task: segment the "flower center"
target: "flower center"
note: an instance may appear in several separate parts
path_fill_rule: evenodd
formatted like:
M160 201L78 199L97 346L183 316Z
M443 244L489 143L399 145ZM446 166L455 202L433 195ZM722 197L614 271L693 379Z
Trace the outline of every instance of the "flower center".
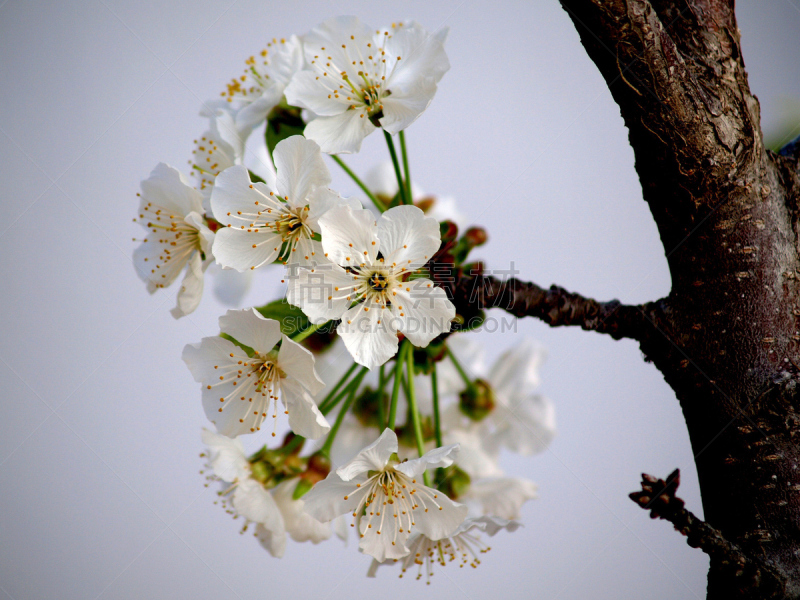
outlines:
M460 568L467 566L475 568L481 563L479 554L488 552L491 548L483 543L478 536L465 532L454 536L440 540L434 541L423 535L419 537L419 542L411 546L411 552L409 558L403 559L403 565L399 578L403 577L412 562L418 565L417 580L423 578L423 570L426 577L426 583L430 586L430 578L433 574L433 566L435 562L444 567L449 562L457 561Z
M301 235L305 226L304 219L307 215L309 208L307 206L301 209L288 210L279 218L274 222L275 231L281 235L284 242L295 239Z
M389 30L385 30L369 40L357 40L352 36L342 45L341 63L328 54L329 50L322 46L311 62L312 69L321 74L320 80L324 88L329 92L327 96L329 100L350 105L347 110L354 110L361 113L360 117L367 117L375 123L384 116L382 100L392 92L385 87L396 63L402 57L392 57L388 64L385 48L386 41L390 36Z
M189 224L181 217L169 214L166 210L149 202L140 215L140 219L149 218L147 226L150 231L156 238L149 236L141 242L155 242L160 246L159 255L154 258L148 257L143 260L150 263L151 276L155 276L157 280L153 282L156 287L164 287L170 284L179 274L194 251L202 251L200 234L196 228Z
M389 280L386 274L381 272L376 272L369 276L369 284L371 288L375 291L381 292L385 290L389 283Z
M383 470L375 474L363 484L357 484L357 488L367 486L368 492L363 495L359 504L352 514L354 518L353 525L357 527L362 539L367 535L380 535L387 525L392 536L391 544L396 545L399 533L404 539L409 534L411 527L415 524L414 513L421 510L427 512L431 509L443 510L436 500L438 496L435 491L421 485L417 485L416 479L410 478L402 472L395 470L393 466L387 465Z

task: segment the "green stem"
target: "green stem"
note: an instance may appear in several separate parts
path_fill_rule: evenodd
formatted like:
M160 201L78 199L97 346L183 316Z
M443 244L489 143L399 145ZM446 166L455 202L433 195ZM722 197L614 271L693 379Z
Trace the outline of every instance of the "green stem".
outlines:
M413 203L413 198L411 190L411 186L410 173L404 133L403 129L399 133L399 137L402 159L404 170L406 190L406 197L410 203Z
M379 373L379 379L377 395L378 403L378 422L383 425L386 421L385 409L383 399L383 390L385 383L385 363L380 366Z
M410 202L406 195L406 190L401 173L398 159L393 140L390 134L384 130L385 139L386 139L397 179L399 191L401 199L401 204L409 204Z
M324 407L320 406L320 412L326 415L353 389L357 390L365 374L369 370L365 367L363 367L361 372L342 389L335 398L325 405Z
M285 446L279 449L279 450L287 455L291 454L293 450L300 446L305 442L305 438L303 436L295 435L295 437Z
M435 438L437 447L443 447L442 439L440 419L438 384L438 379L436 367L436 364L434 363L431 374L434 420Z
M348 387L349 391L349 395L346 401L340 410L336 420L330 431L326 440L320 451L323 455L330 457L330 451L334 440L344 418L355 400L357 389L367 370L365 367L360 374L354 379Z
M316 325L311 325L301 332L297 333L291 339L294 341L299 343L329 323L331 321L327 321Z
M446 350L448 356L455 367L460 376L463 380L469 390L474 390L475 385L473 381L469 377L459 362L455 357L449 347Z
M414 381L414 371L413 348L412 344L406 344L406 364L408 379L408 397L418 453L420 457L424 455L424 442L419 411L417 406ZM426 486L430 487L431 483L427 469L423 474L424 481Z
M347 371L339 380L334 387L319 404L320 409L322 412L324 407L334 398L341 388L345 382L352 374L358 366L358 364L354 362L353 364Z
M336 155L330 155L333 160L346 172L361 189L374 204L380 212L385 212L386 207L369 189L357 176L343 161L343 160Z
M394 371L394 380L389 415L386 427L390 429L394 430L395 426L397 407L397 405L402 377L402 368L405 357L405 353L404 352L407 341L404 340L399 350L395 359L396 363Z

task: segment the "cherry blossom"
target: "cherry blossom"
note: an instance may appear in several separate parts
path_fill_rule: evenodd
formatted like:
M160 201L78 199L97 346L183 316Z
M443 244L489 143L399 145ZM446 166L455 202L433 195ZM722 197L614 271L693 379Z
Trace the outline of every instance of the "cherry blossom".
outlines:
M288 38L275 38L262 50L256 55L252 55L245 61L247 66L243 75L231 80L221 95L224 99L241 107L236 116L236 128L241 129L255 126L264 121L268 113L281 102L286 86L292 78L303 66L304 62L301 42L297 36L293 35Z
M304 498L306 511L320 521L329 521L342 514L351 513L360 536L360 548L379 562L392 558L400 558L409 553L405 543L414 528L434 540L442 539L452 532L467 517L467 507L452 501L443 493L423 485L420 480L427 469L450 466L458 450L458 446L448 446L430 451L417 459L400 462L395 458L398 448L397 437L392 430L386 428L377 440L365 448L348 463L330 473L326 479L316 484Z
M437 90L437 85L450 66L444 50L442 37L432 35L416 24L376 30L355 17L342 16L327 20L303 37L306 67L295 75L285 92L288 103L308 109L318 116L307 125L304 136L317 142L325 153L350 153L359 151L363 138L380 127L393 135L411 125L429 105Z
M290 303L300 307L313 322L342 318L338 332L355 361L371 369L384 363L396 354L398 346L397 332L403 333L416 347L425 347L437 336L449 330L456 309L443 291L430 280L415 273L432 257L441 244L438 223L415 206L397 206L383 213L377 221L370 211L340 206L328 211L320 220L324 253L329 262L317 265L314 269L300 269L298 275L289 281L287 298Z
M170 285L186 267L186 272L177 297L177 306L170 311L176 319L195 311L202 297L204 272L212 260L211 250L215 235L207 226L203 216L202 197L198 191L192 188L184 175L169 165L159 163L148 178L141 183L140 203L138 221L147 231L147 235L134 253L134 264L139 275L147 284L147 288L150 293Z
M479 555L488 552L491 548L482 543L479 533L485 533L491 537L503 529L512 532L521 527L521 523L491 516L467 518L452 532L443 539L433 540L421 532L415 532L408 540L409 554L393 562L400 562L402 570L399 576L401 579L408 569L418 565L416 580L426 577L426 583L430 585L430 577L434 575L433 566L436 562L443 567L452 562L456 562L460 568L467 566L475 568L481 563ZM368 571L368 577L375 577L380 562L374 559Z
M212 194L211 205L215 219L223 226L217 233L216 260L220 265L242 271L251 270L279 259L286 263L305 265L314 264L320 245L311 238L319 231L318 219L333 207L339 205L361 206L357 200L344 199L327 187L331 180L317 144L300 136L293 136L278 143L274 152L277 175L275 182L253 183L246 168L242 166L231 167L218 175Z
M241 347L222 337L206 337L198 344L188 344L183 350L183 359L197 381L202 383L202 397L205 414L221 434L231 437L260 430L261 424L271 409L277 427L278 399L282 402L292 432L314 440L328 432L330 427L310 395L318 392L324 385L315 371L313 354L281 333L278 321L266 319L253 309L239 311L229 310L219 321L220 330L253 351L252 357Z

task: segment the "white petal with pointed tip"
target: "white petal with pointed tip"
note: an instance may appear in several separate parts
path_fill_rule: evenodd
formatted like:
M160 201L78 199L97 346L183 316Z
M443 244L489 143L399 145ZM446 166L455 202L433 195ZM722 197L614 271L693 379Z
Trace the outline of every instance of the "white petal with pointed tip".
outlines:
M260 353L265 354L271 351L281 338L280 322L265 318L253 308L240 310L228 310L225 315L219 318L219 326L221 331L229 335L242 344L251 348Z
M370 470L383 470L392 454L397 452L398 447L397 436L391 429L386 428L377 440L362 450L348 463L337 469L336 472L343 481L349 481L358 475L366 472Z

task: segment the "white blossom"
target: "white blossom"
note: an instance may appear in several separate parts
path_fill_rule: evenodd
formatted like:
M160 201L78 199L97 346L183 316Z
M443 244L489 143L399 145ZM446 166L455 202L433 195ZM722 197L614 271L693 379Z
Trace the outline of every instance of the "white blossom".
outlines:
M211 252L214 234L207 226L203 215L202 198L199 192L193 189L182 173L163 163L159 163L148 179L141 182L141 201L139 209L138 220L147 231L147 235L134 253L134 263L138 274L147 284L147 288L150 293L170 285L186 267L186 272L177 297L177 305L171 312L176 319L195 311L202 297L204 272L213 259Z
M230 437L258 431L270 408L277 427L278 403L280 399L288 416L289 425L296 434L316 440L331 428L310 395L318 392L324 384L315 372L313 354L281 333L278 321L263 318L255 309L237 311L230 310L219 320L220 330L254 351L253 356L248 356L244 349L221 337L204 337L199 344L188 344L183 350L183 359L197 382L202 382L202 394L204 410L210 421L215 424L219 433Z
M397 353L399 332L403 333L416 347L425 347L437 336L449 330L456 309L443 290L426 277L407 278L424 265L438 249L441 243L438 224L434 219L426 218L420 209L413 206L399 206L388 210L376 221L371 212L339 206L328 211L320 220L323 250L328 262L317 265L314 269L300 269L298 275L289 281L286 297L290 303L301 308L314 323L342 318L338 332L355 361L371 369L384 363Z
M496 406L489 416L494 428L493 436L497 443L516 453L527 456L543 451L550 443L556 434L555 410L551 400L535 392L540 383L539 368L546 357L546 353L543 348L528 338L524 338L521 342L501 355L494 364L488 376L488 380L495 394Z
M274 183L252 183L246 168L242 166L231 167L218 176L212 194L211 205L215 219L223 226L217 233L216 260L220 265L242 271L251 270L279 259L286 263L305 265L313 264L320 245L311 237L320 231L318 221L331 207L347 204L360 208L357 200L344 199L327 187L331 178L317 145L301 136L293 136L278 143L274 152L277 175Z
M237 164L241 164L244 150L244 142L237 146L232 143L231 136L224 136L220 129L220 122L232 121L232 115L223 111L214 111L209 118L209 127L199 138L194 140L194 148L192 152L192 158L189 162L198 189L203 196L203 207L205 212L211 213L210 199L217 176L224 170Z
M433 566L436 562L444 568L448 563L456 561L459 567L469 566L475 568L481 563L480 555L487 552L491 549L480 540L480 532L492 536L502 529L512 532L521 527L521 523L491 516L468 518L446 537L438 540L433 540L420 532L416 532L408 539L409 554L393 562L400 563L402 570L399 576L401 579L408 569L417 565L417 580L426 577L426 583L430 585L430 577L434 575ZM381 564L374 559L368 571L368 577L375 577L377 570Z
M459 499L470 504L477 504L480 508L480 512L484 515L493 515L508 519L515 519L519 518L522 505L529 500L538 498L538 489L535 483L524 478L506 477L492 477L492 478L473 480L468 489Z
M272 542L268 548L272 555L278 557L282 556L285 548L286 529L279 508L269 491L258 481L251 477L250 465L240 441L203 429L202 440L208 447L209 465L214 470L214 476L208 479L217 479L225 482L224 489L219 493L224 507L234 513L234 518L240 516L246 520L242 532L246 531L250 523L255 523L258 530ZM231 508L227 507L230 501Z
M267 46L256 55L252 55L245 61L247 66L243 75L231 80L226 90L220 94L226 100L241 107L236 116L236 128L241 129L255 126L264 121L269 112L281 102L286 86L295 74L302 68L304 63L301 43L297 36L293 35L288 38L273 39Z
M225 482L224 489L220 494L225 508L230 495L230 508L236 516L241 516L246 522L243 531L252 523L256 524L255 535L272 556L280 557L284 554L287 534L296 542L310 541L316 545L332 536L331 525L317 521L303 510L304 502L302 498L295 500L293 494L300 481L297 477L286 479L270 490L253 477L249 462L240 441L203 429L202 440L208 447L209 465L213 470L215 479Z
M349 153L358 151L364 138L379 126L393 135L411 125L429 105L436 92L438 83L450 66L440 37L431 35L416 24L376 30L353 17L344 16L328 19L302 38L307 66L295 75L285 92L288 103L308 109L318 116L306 126L304 135L318 143L325 153Z
M347 464L330 473L326 479L316 484L304 498L306 511L320 521L329 521L342 514L351 513L360 536L360 548L381 563L388 558L401 558L409 552L406 543L413 527L435 541L445 537L466 519L467 507L452 501L443 493L423 485L420 481L425 470L452 465L458 446L449 446L432 450L420 458L402 462L392 459L398 450L397 436L387 428L376 441L365 448Z
M492 393L493 404L486 417L478 421L472 420L455 406L448 406L442 417L448 428L459 433L451 437L451 442L458 441L469 444L468 439L480 441L481 452L496 458L500 448L505 447L516 453L527 456L544 451L556 435L555 410L551 400L536 392L540 382L539 369L546 356L545 350L530 338L523 338L517 345L503 353L487 371L482 365L482 359L478 357L471 363L461 364L470 375L487 382ZM473 474L481 477L497 475L498 473L480 471ZM447 367L449 381L454 379L452 371ZM471 448L478 449L473 441Z

